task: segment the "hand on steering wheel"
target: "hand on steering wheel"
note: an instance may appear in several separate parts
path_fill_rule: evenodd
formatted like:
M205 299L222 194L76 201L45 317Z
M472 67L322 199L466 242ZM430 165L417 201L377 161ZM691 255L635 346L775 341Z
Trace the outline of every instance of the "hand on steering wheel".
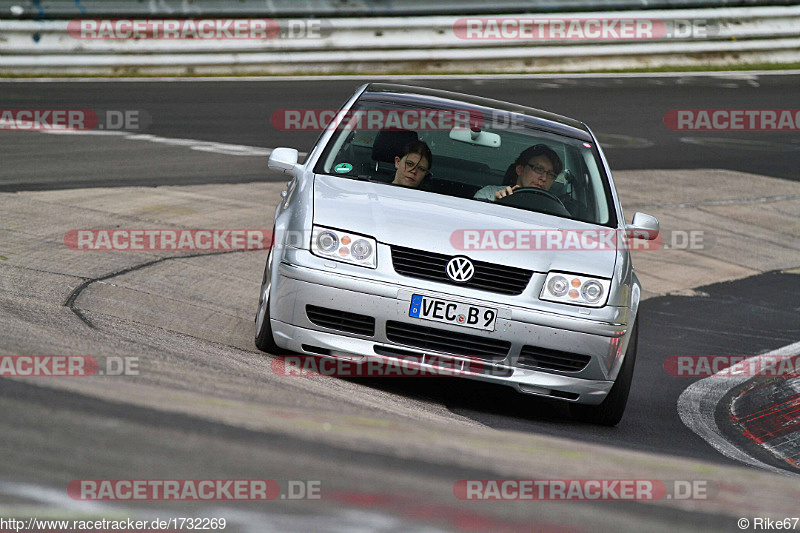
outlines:
M499 200L513 194L516 191L520 193L533 194L540 194L557 201L563 205L560 199L552 193L544 189L537 187L523 187L519 185L512 186L514 187L509 186L495 193L495 200Z
M512 187L507 187L495 194L495 201L500 204L534 210L540 210L561 216L571 216L561 200L554 194L546 190L536 187L521 187L519 185ZM536 200L537 197L547 199L544 204Z
M518 189L522 186L516 185L512 187L508 186L501 190L495 193L494 200L498 200L512 194L514 190Z

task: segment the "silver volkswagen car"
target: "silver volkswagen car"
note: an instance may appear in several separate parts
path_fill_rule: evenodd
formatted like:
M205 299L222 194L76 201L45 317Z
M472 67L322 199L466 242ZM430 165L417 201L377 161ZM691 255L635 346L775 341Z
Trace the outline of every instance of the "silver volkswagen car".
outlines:
M256 347L275 354L295 353L346 359L413 360L418 368L436 370L445 360L465 377L509 386L521 393L569 402L573 417L605 425L616 425L624 414L636 356L640 283L632 267L630 248L658 236L658 220L638 212L627 226L606 160L594 134L582 122L523 106L439 90L388 84L370 84L360 87L333 118L301 165L297 149L277 148L270 154L269 167L291 178L274 215L274 241L267 260L256 318Z

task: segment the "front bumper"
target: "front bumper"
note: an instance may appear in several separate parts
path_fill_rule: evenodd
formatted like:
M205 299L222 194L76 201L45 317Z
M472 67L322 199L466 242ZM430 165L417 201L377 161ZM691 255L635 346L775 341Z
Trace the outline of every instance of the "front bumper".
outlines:
M481 362L488 371L468 374L468 378L511 386L520 392L588 404L600 404L613 385L627 342L627 324L545 312L506 303L501 295L481 293L482 299L464 296L420 280L398 276L395 280L374 280L350 275L348 267L324 261L303 250L292 249L278 266L279 276L273 287L270 310L272 328L275 341L280 347L294 352L339 357L367 354L370 358L389 359L398 356L385 354L390 351L435 355L458 361L475 361L466 354L462 357L438 351L424 350L390 341L385 330L387 321L421 324L450 332L481 336L510 342L511 347L505 359ZM412 294L418 294L498 308L498 315L495 332L485 332L437 322L423 321L408 316ZM590 356L589 363L579 372L531 369L516 366L521 350L526 345ZM370 316L375 318L375 335L362 335L334 330L311 322L306 311L307 304ZM418 363L418 368L436 370L434 366Z

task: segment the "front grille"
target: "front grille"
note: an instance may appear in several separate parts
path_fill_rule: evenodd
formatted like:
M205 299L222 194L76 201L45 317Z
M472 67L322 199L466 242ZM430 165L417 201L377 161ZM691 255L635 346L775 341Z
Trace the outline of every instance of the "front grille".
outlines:
M321 307L309 305L306 305L306 312L309 320L314 324L331 329L367 336L374 336L375 330L375 319L369 316Z
M434 280L441 282L504 294L514 295L521 294L529 282L534 271L524 269L471 260L475 270L473 277L468 282L457 282L451 279L446 273L446 265L454 256L445 255L432 252L396 246L391 246L392 260L395 271L402 275L418 278Z
M576 372L584 369L591 360L590 356L541 348L527 345L522 348L518 361L517 366L535 369L544 369L568 372Z
M510 342L418 325L393 321L388 321L386 325L386 334L388 339L393 342L426 350L431 350L455 355L476 357L484 359L497 360L505 359L511 347Z
M415 352L404 350L389 346L382 346L377 344L373 346L373 348L376 354L385 356L394 357L399 359L410 358L420 361L424 358L425 354L422 352Z

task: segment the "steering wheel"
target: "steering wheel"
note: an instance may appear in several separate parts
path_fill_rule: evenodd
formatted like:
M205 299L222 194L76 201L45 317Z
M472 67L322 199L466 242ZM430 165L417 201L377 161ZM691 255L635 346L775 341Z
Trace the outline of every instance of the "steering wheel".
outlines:
M538 210L542 209L557 215L570 217L571 215L562 202L558 197L546 190L534 187L523 187L513 191L513 193L506 196L495 201L497 203L514 207L531 208ZM537 198L546 200L545 204L550 204L542 206L541 202L537 202Z

